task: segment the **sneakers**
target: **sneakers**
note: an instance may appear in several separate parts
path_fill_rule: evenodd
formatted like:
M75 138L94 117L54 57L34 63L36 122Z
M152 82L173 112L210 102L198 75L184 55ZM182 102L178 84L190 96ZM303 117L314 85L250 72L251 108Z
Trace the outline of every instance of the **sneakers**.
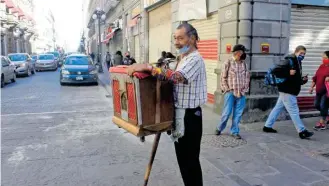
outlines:
M314 127L315 130L325 130L327 128L325 124L318 122Z
M220 131L216 129L215 134L216 135L218 136L221 135L221 131Z
M300 131L299 136L302 140L303 139L309 138L315 134L312 132L307 131L309 130L305 130L301 132Z
M238 134L231 134L232 137L236 139L242 139L242 137Z
M276 131L275 129L264 126L263 129L264 132L269 133L277 133L277 129Z

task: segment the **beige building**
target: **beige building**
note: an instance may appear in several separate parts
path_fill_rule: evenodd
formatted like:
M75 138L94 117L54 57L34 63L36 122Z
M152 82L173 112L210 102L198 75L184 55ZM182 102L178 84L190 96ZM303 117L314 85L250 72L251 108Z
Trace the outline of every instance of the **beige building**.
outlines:
M34 40L35 31L34 24L35 26L34 13L34 4L33 0L0 0L0 8L1 30L1 54L6 55L9 53L19 52L23 52L32 53L32 47Z
M216 112L221 112L223 94L220 89L220 75L222 62L230 56L234 45L239 43L245 45L250 51L247 56L247 65L251 72L250 90L247 96L247 104L243 121L255 121L264 120L276 101L278 93L275 87L269 87L264 85L264 75L268 69L290 52L298 45L305 45L308 49L308 54L303 63L304 72L312 76L321 61L321 53L329 48L328 21L324 20L329 16L329 4L319 3L315 0L310 4L302 4L306 1L296 0L253 1L247 1L227 0L223 1L213 0L203 0L206 7L205 17L201 19L185 19L198 30L200 38L198 45L199 50L205 61L207 72L208 98L209 105L213 107ZM177 54L173 44L173 32L182 21L179 16L181 11L192 12L198 6L192 6L187 10L178 7L180 3L192 3L187 0L120 0L116 6L107 14L106 25L104 29L104 43L112 53L119 49L123 51L130 51L139 63L155 62L160 57L161 51L170 51L174 54ZM313 109L313 97L306 94L307 84L298 99L301 111L308 111Z

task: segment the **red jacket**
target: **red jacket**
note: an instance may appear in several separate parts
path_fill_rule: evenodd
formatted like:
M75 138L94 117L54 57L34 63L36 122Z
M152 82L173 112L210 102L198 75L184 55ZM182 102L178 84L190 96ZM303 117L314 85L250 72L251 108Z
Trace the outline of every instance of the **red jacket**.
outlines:
M313 82L315 82L316 86L316 93L319 94L324 94L328 91L326 91L325 82L325 78L328 77L329 77L329 65L326 65L322 64L318 69L316 72L316 73L313 78Z

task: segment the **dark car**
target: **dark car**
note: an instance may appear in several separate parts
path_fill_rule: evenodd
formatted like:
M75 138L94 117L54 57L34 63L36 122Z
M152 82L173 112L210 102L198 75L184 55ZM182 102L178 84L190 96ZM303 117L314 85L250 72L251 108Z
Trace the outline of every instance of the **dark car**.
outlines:
M86 55L82 54L73 54L71 55L66 57L66 58L61 68L60 73L60 83L61 85L68 84L78 84L87 83L98 84L98 74L95 65L90 57Z
M9 54L8 57L11 61L16 67L16 73L17 75L21 75L30 76L31 74L35 74L36 70L35 67L35 63L33 63L32 58L28 55L30 54L24 53L11 53L13 54Z

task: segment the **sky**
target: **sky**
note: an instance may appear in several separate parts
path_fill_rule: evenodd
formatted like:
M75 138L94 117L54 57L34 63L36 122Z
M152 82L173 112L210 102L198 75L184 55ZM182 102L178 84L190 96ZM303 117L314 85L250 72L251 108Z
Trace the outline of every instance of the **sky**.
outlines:
M86 25L85 20L86 8L83 8L83 4L87 4L87 0L35 0L35 5L38 10L41 6L43 10L47 9L44 7L49 7L53 14L55 19L55 27L57 34L57 40L56 44L65 48L66 51L76 51L78 47L81 36L82 30ZM38 20L37 23L38 25Z

